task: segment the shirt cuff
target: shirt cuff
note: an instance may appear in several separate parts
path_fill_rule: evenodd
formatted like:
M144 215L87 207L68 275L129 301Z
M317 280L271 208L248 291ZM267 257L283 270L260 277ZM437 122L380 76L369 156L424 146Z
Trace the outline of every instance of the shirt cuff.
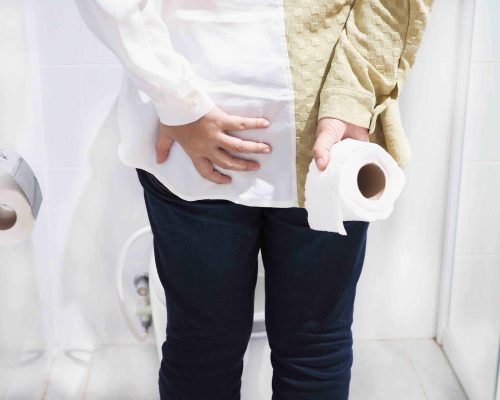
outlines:
M184 125L196 121L208 113L215 105L213 101L204 91L195 89L191 92L180 99L181 100L163 102L153 101L153 105L154 105L161 123L165 125L174 126Z

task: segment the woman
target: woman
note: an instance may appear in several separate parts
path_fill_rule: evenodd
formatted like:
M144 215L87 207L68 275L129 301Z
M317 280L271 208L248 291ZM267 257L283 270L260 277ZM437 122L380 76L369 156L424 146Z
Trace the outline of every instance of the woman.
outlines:
M346 221L347 236L309 229L304 202L304 187L308 166L312 159L321 171L328 165L330 148L341 139L349 138L381 144L401 166L409 160L411 150L400 121L398 102L399 92L415 60L433 0L77 0L78 7L89 28L123 63L126 73L119 103L121 141L118 155L126 165L135 168L144 190L145 202L154 237L154 249L158 272L166 294L168 323L159 378L161 399L239 399L244 355L251 334L258 253L260 249L265 269L266 327L271 351L273 399L347 399L352 363L352 320L356 286L364 262L368 222Z

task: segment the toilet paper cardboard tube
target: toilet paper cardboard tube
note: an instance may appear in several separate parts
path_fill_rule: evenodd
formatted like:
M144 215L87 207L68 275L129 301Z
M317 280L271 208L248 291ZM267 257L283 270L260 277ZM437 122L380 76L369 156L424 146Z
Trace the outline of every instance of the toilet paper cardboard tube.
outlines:
M4 204L0 204L0 230L6 230L12 228L15 224L17 220L17 214L13 208L9 206Z
M362 195L367 198L372 199L379 199L382 195L385 189L386 185L386 177L384 172L382 168L375 162L370 163L366 164L358 170L357 181L359 190Z

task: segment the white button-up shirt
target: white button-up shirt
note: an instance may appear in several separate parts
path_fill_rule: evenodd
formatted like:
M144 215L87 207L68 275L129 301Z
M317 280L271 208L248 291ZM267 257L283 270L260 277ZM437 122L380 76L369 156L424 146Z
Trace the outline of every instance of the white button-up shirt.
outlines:
M119 122L121 141L119 145L119 157L124 164L151 172L173 193L186 200L211 199L224 199L250 206L297 207L295 151L296 130L294 118L293 91L287 52L282 0L260 0L260 4L247 0L234 1L228 0L145 1L135 0L77 0L78 8L87 25L102 42L115 53L126 69L119 99ZM215 105L230 114L251 117L264 117L272 123L268 128L225 132L240 138L270 144L273 150L270 154L255 154L229 153L237 157L252 159L261 164L257 171L235 171L213 166L233 178L230 184L217 184L202 177L193 165L191 159L177 142L173 142L167 161L157 164L155 148L159 121L167 125L181 125L195 121L207 113Z

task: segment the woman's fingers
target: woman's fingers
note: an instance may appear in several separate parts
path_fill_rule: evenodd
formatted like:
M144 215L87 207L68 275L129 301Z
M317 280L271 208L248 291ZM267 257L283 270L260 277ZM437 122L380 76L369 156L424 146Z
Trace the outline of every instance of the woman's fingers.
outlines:
M222 130L238 130L259 129L266 128L270 126L270 122L263 118L256 118L244 117L233 115L225 115L221 120Z
M321 171L325 169L330 161L330 151L333 145L346 138L351 138L362 141L369 141L368 129L363 127L334 118L324 117L319 120L316 135L316 140L312 150L312 155L316 162L317 168Z
M318 124L315 143L312 150L312 155L316 163L317 168L322 171L326 168L330 160L330 150L333 145L341 140L345 132L345 124L337 124L336 120L328 118L322 118Z
M214 169L213 164L210 160L204 157L197 157L192 159L193 164L197 170L200 174L202 176L208 180L220 184L224 184L231 183L231 176L225 175L218 171Z
M259 169L260 167L259 163L255 161L238 158L232 156L222 149L217 149L214 154L211 158L214 163L219 166L226 169L238 171L253 171Z
M314 145L312 151L312 155L316 162L316 165L319 170L322 171L326 168L330 160L330 150L332 146L340 140L337 136L330 133L326 131L322 131L317 137Z
M156 162L158 163L162 163L166 161L168 157L169 151L171 146L174 141L174 139L173 139L159 131L155 147L156 153Z
M261 166L255 161L232 156L230 153L255 153L264 154L269 153L273 150L269 144L245 140L228 134L224 131L232 130L236 131L266 128L270 126L270 122L264 118L254 118L229 115L215 106L210 112L195 122L180 126L165 126L161 124L156 145L157 162L161 163L167 159L170 148L174 140L178 143L190 157L196 169L205 179L221 184L232 182L231 177L218 171L214 166L219 166L227 170L244 171L258 170Z
M225 133L221 132L217 137L218 141L217 145L227 150L240 153L262 153L266 154L271 152L272 150L271 146L265 143L255 142L247 140L243 140Z

